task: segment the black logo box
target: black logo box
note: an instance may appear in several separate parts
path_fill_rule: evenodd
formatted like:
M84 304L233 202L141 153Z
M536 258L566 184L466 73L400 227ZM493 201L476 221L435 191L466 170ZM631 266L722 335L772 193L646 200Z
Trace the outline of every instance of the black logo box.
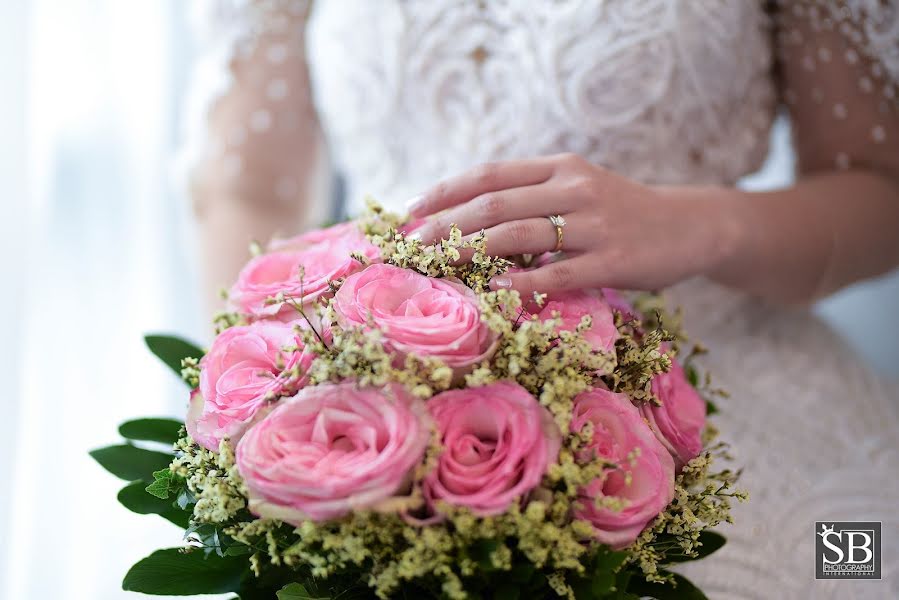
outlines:
M815 523L815 579L876 580L881 580L881 535L882 523L878 521L820 521Z

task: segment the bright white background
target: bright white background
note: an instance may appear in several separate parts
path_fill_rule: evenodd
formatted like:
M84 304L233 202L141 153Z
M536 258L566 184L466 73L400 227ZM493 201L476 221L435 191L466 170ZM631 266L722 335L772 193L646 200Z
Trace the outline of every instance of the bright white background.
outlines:
M132 416L181 413L185 399L179 383L144 350L141 338L146 331L177 331L202 341L205 329L199 309L189 208L173 177L173 157L182 141L179 109L188 74L189 36L184 24L184 3L177 0L5 0L0 6L0 259L0 380L3 392L0 409L0 598L15 600L63 598L67 600L107 600L127 597L118 587L126 567L156 547L178 545L179 533L160 518L135 516L118 506L114 496L121 484L90 461L86 453L91 448L117 441L116 424ZM899 356L899 275L851 288L818 308L880 371L896 376L895 356ZM791 164L785 127L774 132L775 151L764 173L746 182L754 189L788 182Z

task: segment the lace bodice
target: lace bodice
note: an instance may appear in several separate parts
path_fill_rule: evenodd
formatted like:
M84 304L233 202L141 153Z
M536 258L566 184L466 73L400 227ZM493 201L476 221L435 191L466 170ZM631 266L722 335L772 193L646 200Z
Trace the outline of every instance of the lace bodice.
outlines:
M482 162L572 151L642 181L675 183L731 182L757 167L765 156L774 103L766 14L755 2L724 3L614 0L605 2L473 2L468 0L392 2L337 0L316 5L307 35L317 106L333 142L335 156L351 182L350 199L368 192L390 203L401 201L438 180Z

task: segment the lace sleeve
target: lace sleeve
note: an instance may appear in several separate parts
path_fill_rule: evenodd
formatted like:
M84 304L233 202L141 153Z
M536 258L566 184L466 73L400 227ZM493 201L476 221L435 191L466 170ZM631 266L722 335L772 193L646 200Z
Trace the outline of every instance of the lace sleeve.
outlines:
M899 105L897 101L897 84L899 80L899 0L850 0L843 2L828 0L780 0L775 3L776 46L778 51L782 97L790 112L800 174L855 168L874 169L886 174L899 175Z
M326 153L321 151L321 137L309 90L309 80L305 60L304 31L310 0L196 0L191 3L191 19L198 51L190 82L187 111L188 143L182 157L182 170L186 176L199 227L207 287L212 299L214 291L229 284L247 257L247 246L251 239L265 240L274 235L288 235L311 223L323 221L327 196L318 162Z

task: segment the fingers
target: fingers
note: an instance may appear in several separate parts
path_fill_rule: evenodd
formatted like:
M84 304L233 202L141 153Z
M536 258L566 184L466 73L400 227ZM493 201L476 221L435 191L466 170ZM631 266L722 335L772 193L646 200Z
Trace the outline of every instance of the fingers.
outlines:
M486 193L464 204L452 208L429 218L416 232L424 243L431 243L436 240L447 237L450 228L453 223L466 235L504 223L524 219L548 216L548 210L564 211L564 207L560 208L558 200L552 202L550 198L552 191L546 185L534 185Z
M499 224L484 231L487 238L487 253L491 256L513 256L517 254L538 254L555 251L558 240L558 234L555 226L546 218L535 218ZM565 247L571 250L577 250L581 248L575 243L575 237L565 230L564 237Z
M445 180L421 196L413 199L409 207L410 214L415 217L426 216L469 201L478 196L496 191L534 185L545 182L551 177L554 169L554 163L546 158L483 164L461 175Z
M534 270L515 273L508 273L495 277L490 283L490 287L495 290L502 289L510 289L517 290L523 299L530 297L534 292L543 293L549 293L567 290L594 287L596 265L591 262L589 255L582 255L549 264Z

